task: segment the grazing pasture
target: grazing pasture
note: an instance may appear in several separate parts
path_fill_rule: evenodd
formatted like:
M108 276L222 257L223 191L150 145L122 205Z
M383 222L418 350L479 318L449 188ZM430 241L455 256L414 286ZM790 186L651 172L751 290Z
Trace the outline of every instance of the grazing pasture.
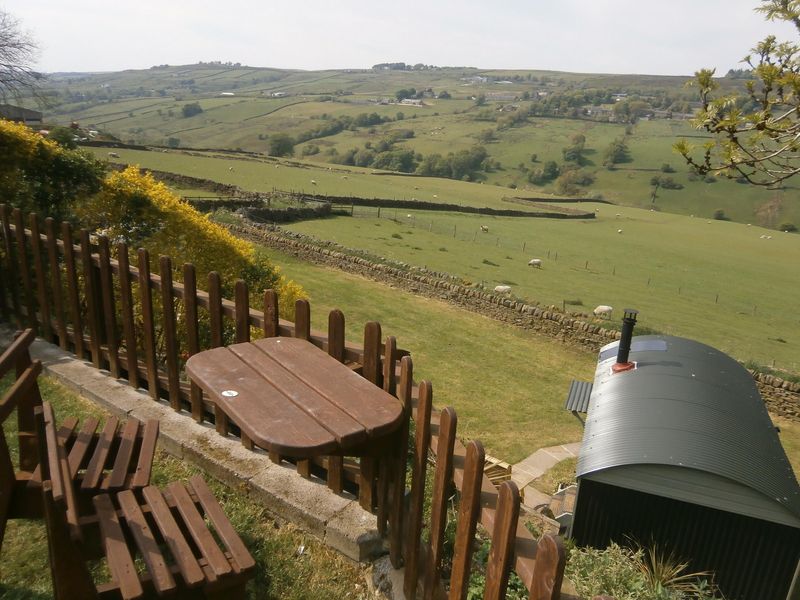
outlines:
M800 262L800 235L770 232L772 239L761 238L767 230L726 222L597 204L584 205L599 210L595 220L572 221L476 216L454 213L383 210L381 219L341 217L291 224L290 229L397 260L457 275L491 290L497 285L511 285L513 296L588 314L598 305L610 305L618 309L632 307L641 310L641 324L663 332L695 338L719 348L737 358L797 371L800 339L800 313L796 312L800 289L797 267ZM527 265L532 256L542 258L542 269L532 269ZM481 224L488 224L489 233L479 232Z

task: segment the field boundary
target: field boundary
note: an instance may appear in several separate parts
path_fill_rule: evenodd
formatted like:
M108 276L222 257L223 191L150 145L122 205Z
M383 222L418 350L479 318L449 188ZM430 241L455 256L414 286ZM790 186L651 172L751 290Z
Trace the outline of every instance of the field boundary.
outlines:
M464 285L462 278L449 274L392 262L376 262L362 252L269 225L243 222L235 225L227 224L228 229L236 235L276 249L307 262L361 275L369 279L401 288L412 293L443 301L478 314L527 330L531 330L568 345L596 353L602 346L619 338L619 332L590 322L587 314L570 314L555 306L540 306L511 297ZM800 384L770 374L748 369L755 380L764 401L770 411L800 423Z

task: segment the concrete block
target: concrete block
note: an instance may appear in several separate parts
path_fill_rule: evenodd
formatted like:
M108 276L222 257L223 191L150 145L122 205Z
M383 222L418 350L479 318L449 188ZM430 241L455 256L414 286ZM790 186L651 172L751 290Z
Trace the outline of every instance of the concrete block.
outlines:
M361 562L369 561L386 553L387 549L377 531L376 517L362 508L356 501L350 501L348 505L327 523L325 541L327 545L356 561Z
M292 467L277 465L270 463L269 467L260 471L249 480L249 486L253 495L259 498L267 509L286 519L295 523L321 539L325 539L327 523L354 501L334 494L323 483L303 478Z

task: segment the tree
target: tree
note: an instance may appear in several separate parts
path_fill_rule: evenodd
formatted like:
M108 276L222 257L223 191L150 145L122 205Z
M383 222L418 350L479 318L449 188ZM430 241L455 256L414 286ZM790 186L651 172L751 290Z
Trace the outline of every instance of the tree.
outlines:
M202 108L198 102L185 104L182 108L182 113L183 117L188 118L194 116L203 112Z
M44 76L33 69L32 64L35 60L38 49L36 44L29 35L21 29L19 21L10 14L0 10L0 97L5 101L9 98L18 98L22 95L29 94L38 97L38 87Z
M624 139L620 138L612 142L605 150L603 156L603 164L607 167L612 168L614 164L629 162L631 159L629 149Z
M277 133L270 136L269 141L268 154L272 156L276 156L280 157L293 155L295 140L287 134L283 133Z
M717 96L718 85L714 78L715 69L702 69L695 73L694 83L699 89L702 108L694 120L695 126L714 135L713 141L705 144L699 152L685 140L680 140L674 147L699 174L720 173L732 178L741 178L754 185L774 187L800 172L800 58L800 45L793 42L778 42L775 36L769 36L755 46L743 62L749 67L752 78L745 81L746 94ZM792 24L800 34L800 0L763 0L756 10L764 14L767 20L781 20Z

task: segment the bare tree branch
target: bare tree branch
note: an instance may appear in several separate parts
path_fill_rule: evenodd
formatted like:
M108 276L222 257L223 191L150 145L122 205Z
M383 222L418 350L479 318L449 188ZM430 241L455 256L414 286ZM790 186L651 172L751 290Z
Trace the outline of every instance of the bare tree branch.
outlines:
M4 102L11 98L18 99L23 95L38 97L38 88L45 76L34 70L33 65L38 53L38 47L29 34L21 29L19 21L11 15L0 10L0 97Z

